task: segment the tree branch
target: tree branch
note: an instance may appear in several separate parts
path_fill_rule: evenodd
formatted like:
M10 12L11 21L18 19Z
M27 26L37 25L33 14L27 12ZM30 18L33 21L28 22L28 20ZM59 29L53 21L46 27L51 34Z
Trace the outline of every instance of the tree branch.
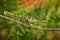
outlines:
M39 28L35 26L29 25L26 24L27 25L24 25L24 23L21 22L8 17L3 15L0 15L0 17L10 20L17 23L25 26L28 28L31 28L40 30L51 31L60 31L60 28Z

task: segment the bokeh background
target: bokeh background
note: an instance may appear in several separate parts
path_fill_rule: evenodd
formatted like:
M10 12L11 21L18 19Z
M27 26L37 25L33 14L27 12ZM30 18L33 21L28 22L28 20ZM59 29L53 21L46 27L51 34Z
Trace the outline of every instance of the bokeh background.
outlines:
M6 16L7 17L18 21L23 23L23 25L21 24L19 24L8 19L3 18L5 17L0 17L0 40L60 40L60 31L55 31L57 30L53 31L52 30L50 31L47 30L43 31L45 30L34 29L30 27L31 25L39 28L60 28L60 0L0 0L0 15ZM28 29L27 26L24 25L30 25Z

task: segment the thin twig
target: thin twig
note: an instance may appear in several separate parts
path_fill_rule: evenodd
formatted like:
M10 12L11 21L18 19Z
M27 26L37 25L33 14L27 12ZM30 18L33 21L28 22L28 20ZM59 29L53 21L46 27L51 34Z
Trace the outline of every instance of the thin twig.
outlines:
M25 24L21 22L8 17L3 15L0 15L0 17L10 20L19 24L26 26L27 28L31 27L30 28L41 30L52 31L60 31L60 28L39 28L35 26L27 25L28 24L24 25Z

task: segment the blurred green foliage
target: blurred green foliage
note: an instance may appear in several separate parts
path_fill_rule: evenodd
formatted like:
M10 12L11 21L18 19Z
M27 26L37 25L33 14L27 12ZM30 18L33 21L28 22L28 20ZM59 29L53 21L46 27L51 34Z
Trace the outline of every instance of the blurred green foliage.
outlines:
M34 9L29 9L30 11L28 11L28 8L26 12L26 8L24 8L23 7L18 9L17 8L15 8L15 3L14 3L14 0L0 0L0 14L7 16L7 17L11 18L21 22L25 24L24 25L21 25L14 22L0 17L0 28L1 30L0 30L0 40L60 40L59 36L60 37L60 34L59 33L60 33L60 31L42 31L42 30L35 30L36 29L28 28L24 26L26 24L30 25L30 24L32 25L40 28L60 28L60 0L46 0L45 2L34 7ZM46 21L46 23L41 23L42 20L45 20ZM55 3L55 4L52 3ZM56 4L56 5L55 5ZM46 7L46 8L45 8Z

